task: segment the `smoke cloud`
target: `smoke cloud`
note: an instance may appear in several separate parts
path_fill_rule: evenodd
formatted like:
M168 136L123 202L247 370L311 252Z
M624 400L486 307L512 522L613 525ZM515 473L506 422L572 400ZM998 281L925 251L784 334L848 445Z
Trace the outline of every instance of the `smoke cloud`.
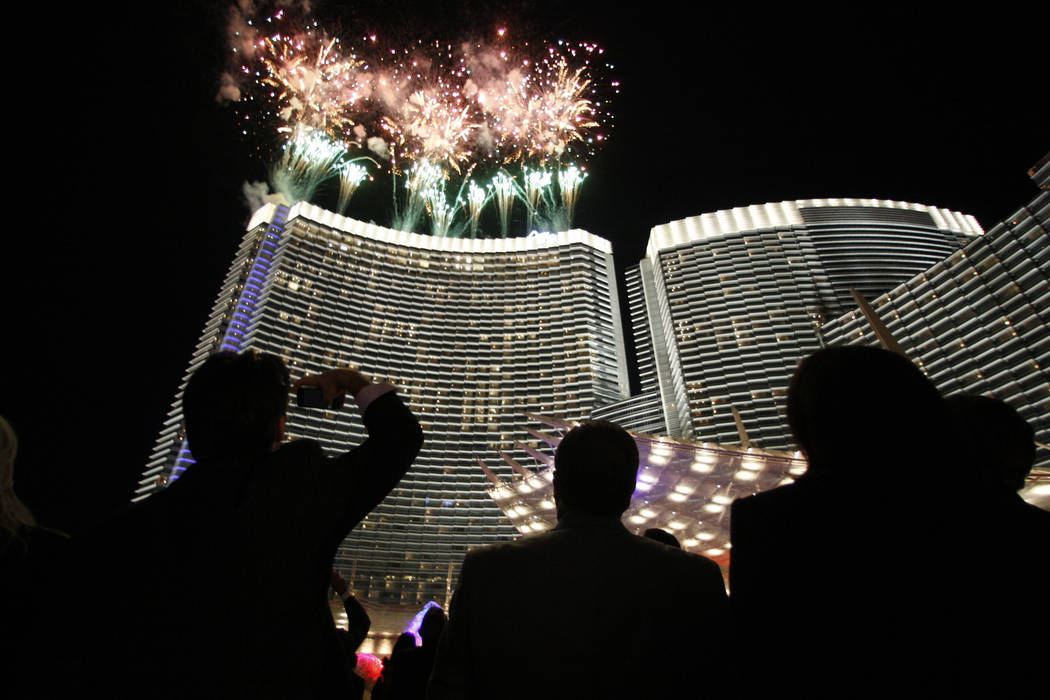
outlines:
M367 139L367 145L368 149L384 160L390 160L390 153L387 143L380 137L374 136Z

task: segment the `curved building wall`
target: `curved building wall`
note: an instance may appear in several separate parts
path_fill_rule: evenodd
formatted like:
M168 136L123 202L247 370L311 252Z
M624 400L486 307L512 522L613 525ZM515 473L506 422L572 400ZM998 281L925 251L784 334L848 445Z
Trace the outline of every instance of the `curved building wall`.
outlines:
M421 421L426 441L421 453L399 486L351 533L335 561L359 596L376 602L414 606L434 598L444 603L467 547L513 537L517 533L486 493L487 480L477 461L501 451L524 462L536 439L523 429L532 426L526 411L585 420L595 408L624 398L628 388L611 251L608 242L581 230L511 239L447 239L394 231L345 218L301 202L290 209L268 205L254 216L186 376L215 349L254 349L283 356L294 377L336 366L359 367L374 379L391 381ZM332 454L345 450L364 439L363 425L353 411L298 410L293 404L287 417L289 438L317 438ZM182 440L180 402L177 398L139 489L140 498L161 487L192 460Z
M924 205L872 199L822 199L773 203L711 213L653 228L646 256L639 267L647 306L659 312L649 314L655 363L670 433L724 444L741 440L733 409L738 411L748 438L765 449L788 449L793 444L783 416L785 391L798 360L822 346L821 327L854 307L850 287L870 297L884 293L951 254L965 241L982 232L974 217Z

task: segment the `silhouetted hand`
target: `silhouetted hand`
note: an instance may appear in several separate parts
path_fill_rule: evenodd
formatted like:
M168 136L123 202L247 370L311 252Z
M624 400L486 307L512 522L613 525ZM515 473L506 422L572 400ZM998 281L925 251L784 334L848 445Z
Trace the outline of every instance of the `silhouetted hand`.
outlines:
M324 404L336 409L341 408L347 392L354 396L363 388L371 383L369 379L356 370L347 368L345 369L332 369L316 375L306 375L297 380L293 386L293 390L297 390L301 385L321 387L323 394Z
M345 579L338 570L333 569L331 573L331 586L340 597L344 595L348 588L348 585Z

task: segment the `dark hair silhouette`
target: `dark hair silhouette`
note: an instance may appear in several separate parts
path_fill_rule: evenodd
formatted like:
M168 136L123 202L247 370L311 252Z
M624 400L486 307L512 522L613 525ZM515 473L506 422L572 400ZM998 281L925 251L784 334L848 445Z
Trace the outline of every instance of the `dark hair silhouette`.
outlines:
M418 633L422 641L422 645L427 647L436 645L447 622L447 618L443 610L439 607L432 607L425 613L419 627Z
M264 455L270 450L277 436L277 424L286 411L289 391L289 373L280 358L249 351L241 354L223 352L210 356L190 379L183 396L183 411L190 450L196 459L251 459Z
M823 349L801 361L789 385L787 404L788 421L798 444L807 456L811 476L835 472L838 476L878 476L890 469L905 470L911 484L932 480L937 451L947 449L951 443L946 405L934 386L915 365L900 355L873 347L850 346ZM850 473L839 473L845 464L850 465Z
M643 534L643 536L666 545L681 549L681 546L678 540L673 534L659 528L648 528Z
M573 428L562 439L556 451L555 460L554 491L559 511L568 508L593 514L618 516L628 507L636 483L639 455L634 439L623 429L609 421L593 421Z
M1023 488L1026 478L1034 463L1036 454L1033 429L1010 405L999 399L975 395L954 395L946 399L950 414L966 444L968 460L984 481L1016 491Z
M416 645L416 637L410 632L402 632L396 639L391 652L391 656L407 649L414 648Z

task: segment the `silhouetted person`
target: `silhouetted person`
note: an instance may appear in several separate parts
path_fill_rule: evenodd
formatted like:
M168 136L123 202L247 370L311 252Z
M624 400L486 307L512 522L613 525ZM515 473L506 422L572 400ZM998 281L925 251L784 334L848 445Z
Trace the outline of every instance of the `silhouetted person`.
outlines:
M347 629L336 628L337 663L347 678L350 689L350 700L354 700L363 697L365 686L364 679L355 673L357 662L356 651L367 636L372 621L361 603L353 596L348 584L339 571L333 569L331 575L331 586L343 603L344 610L347 616Z
M390 700L391 685L395 685L400 673L400 667L404 660L411 651L416 648L416 637L410 632L403 632L396 639L392 648L390 656L384 659L382 671L371 692L371 700Z
M354 395L369 437L351 451L329 459L317 442L302 439L281 446L290 387L287 370L279 358L247 352L215 354L193 373L182 397L187 440L196 462L165 490L138 504L93 539L84 556L91 565L91 596L82 598L89 611L80 629L85 647L95 652L80 669L84 678L116 696L181 697L313 697L346 691L345 677L332 672L335 640L327 593L333 556L345 535L398 484L423 442L418 423L388 384L373 384L356 370L342 369L304 377L296 383L320 386L327 405L340 405L345 394Z
M395 651L389 672L384 672L383 700L424 700L440 637L446 623L446 617L441 607L431 607L425 614L419 628L420 646L414 644Z
M808 472L794 483L736 501L732 505L730 587L741 647L754 654L755 673L744 675L747 694L816 697L924 695L941 696L963 692L968 629L962 615L981 593L972 572L994 565L966 552L969 475L959 463L946 405L931 382L908 360L892 353L869 347L838 347L819 351L801 362L788 388L787 413L792 432L809 462Z
M649 528L644 531L643 536L666 545L676 548L681 549L681 546L677 538L672 534L660 528Z
M430 698L568 698L677 697L686 690L698 696L716 687L728 675L730 630L728 602L719 568L713 561L631 534L619 520L629 504L637 476L639 450L630 435L614 424L602 421L577 426L562 438L555 455L554 493L559 521L554 530L467 552L430 683Z
M982 682L986 688L1003 697L1045 692L1044 680L1024 669L1023 658L1045 657L1050 650L1050 608L1035 603L1036 591L1042 590L1050 579L1050 513L1024 501L1017 492L1022 488L1037 456L1033 428L1009 405L1000 399L974 395L957 395L946 398L950 413L957 426L966 459L977 476L978 495L973 513L981 513L981 526L972 548L975 555L988 557L993 564L986 581L985 596L991 605L971 606L966 612L979 638L974 664L986 670Z

